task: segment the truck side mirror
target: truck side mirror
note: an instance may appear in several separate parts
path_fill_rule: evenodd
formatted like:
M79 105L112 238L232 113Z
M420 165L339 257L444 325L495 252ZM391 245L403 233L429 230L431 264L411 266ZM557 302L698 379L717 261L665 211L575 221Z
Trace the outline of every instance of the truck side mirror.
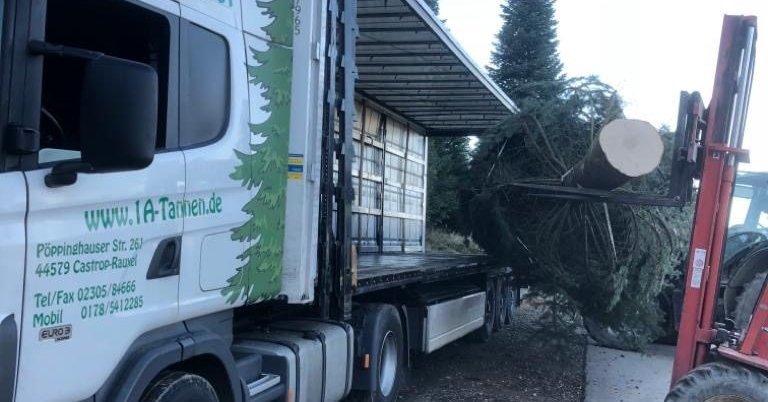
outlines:
M158 116L158 77L156 71L149 65L108 56L103 56L89 62L86 67L81 96L80 109L80 126L82 161L91 165L95 172L121 171L143 169L153 161L156 141Z
M73 184L78 173L98 173L137 170L147 167L153 160L157 135L159 86L157 73L150 65L100 54L88 61L85 69L80 102L80 130L81 162L64 162L55 166L45 180L47 187L56 187Z

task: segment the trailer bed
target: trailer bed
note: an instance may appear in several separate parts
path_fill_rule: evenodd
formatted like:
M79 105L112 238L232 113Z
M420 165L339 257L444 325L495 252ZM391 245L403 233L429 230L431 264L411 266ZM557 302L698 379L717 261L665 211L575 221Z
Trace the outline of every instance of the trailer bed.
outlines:
M354 289L354 294L361 294L407 284L419 282L428 282L466 276L502 268L486 255L447 254L433 253L385 253L383 254L360 254L358 258L357 285Z

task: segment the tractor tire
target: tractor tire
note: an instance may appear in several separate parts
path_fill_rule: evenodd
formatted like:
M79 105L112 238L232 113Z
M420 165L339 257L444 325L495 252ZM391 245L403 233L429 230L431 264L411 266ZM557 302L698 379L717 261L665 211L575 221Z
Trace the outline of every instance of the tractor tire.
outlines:
M744 290L738 298L734 314L734 319L736 328L745 331L749 323L759 297L762 291L765 280L768 273L760 273L750 282L744 286Z
M660 324L664 333L654 340L655 343L670 345L676 345L678 336L678 328L677 323L679 319L678 310L676 308L676 299L680 299L678 306L682 306L682 292L678 292L674 289L666 288L657 297L659 307L664 314L664 319Z
M600 346L613 349L629 351L637 351L637 346L630 343L628 339L610 327L605 326L588 317L583 317L584 326L591 338Z
M140 402L220 402L215 390L211 384L203 377L189 373L177 371L172 371L161 376L153 382L152 386L148 389L142 397Z
M695 369L684 376L674 385L666 398L664 402L761 402L768 401L768 379L756 370L739 365L716 362L705 364Z

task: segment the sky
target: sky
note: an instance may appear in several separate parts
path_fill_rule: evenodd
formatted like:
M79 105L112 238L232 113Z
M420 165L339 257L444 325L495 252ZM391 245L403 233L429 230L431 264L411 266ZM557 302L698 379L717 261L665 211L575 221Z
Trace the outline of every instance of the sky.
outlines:
M559 0L555 2L558 24L559 51L565 74L570 77L595 75L616 88L625 100L625 114L630 118L647 120L657 127L665 124L674 130L680 90L699 91L707 103L711 95L723 14L757 15L759 33L760 23L768 20L768 0ZM466 0L440 0L440 18L474 60L481 66L489 66L491 52L502 22L500 17L502 0L475 0L470 3ZM759 115L768 109L768 35L762 41L758 38L756 67L744 145L751 150L751 164L740 168L747 170L768 171L768 122Z

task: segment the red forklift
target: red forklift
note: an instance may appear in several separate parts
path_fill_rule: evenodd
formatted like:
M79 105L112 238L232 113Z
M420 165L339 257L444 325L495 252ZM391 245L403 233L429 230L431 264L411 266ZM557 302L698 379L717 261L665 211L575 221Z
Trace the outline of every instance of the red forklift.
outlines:
M665 401L720 401L759 402L768 401L768 294L765 284L768 265L768 239L765 232L768 227L768 210L763 205L768 174L737 173L738 163L747 161L748 153L742 146L755 60L756 17L726 16L724 20L712 99L707 109L696 96L689 98L677 130L685 130L684 138L690 141L686 148L688 162L692 163L693 177L699 180L697 201L685 276L677 346L672 377L672 387Z
M768 290L766 286L768 271L768 173L738 172L739 162L748 162L749 154L742 146L754 71L757 31L756 18L752 16L724 16L713 93L709 105L705 105L698 93L681 93L669 192L666 196L575 190L584 200L681 207L693 200L694 183L698 182L696 194L696 206L688 255L677 305L672 314L677 316L678 337L671 386L665 402L768 402ZM561 195L572 190L560 188L552 192Z

